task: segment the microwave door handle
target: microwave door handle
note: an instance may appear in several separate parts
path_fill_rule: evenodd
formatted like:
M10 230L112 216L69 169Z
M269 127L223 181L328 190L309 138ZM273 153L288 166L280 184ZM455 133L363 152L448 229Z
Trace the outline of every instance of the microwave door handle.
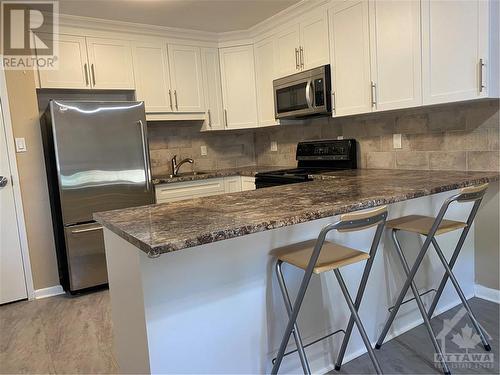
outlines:
M310 79L307 83L306 88L306 100L309 108L313 109L313 97L312 99L313 90L311 90L313 84L311 80Z

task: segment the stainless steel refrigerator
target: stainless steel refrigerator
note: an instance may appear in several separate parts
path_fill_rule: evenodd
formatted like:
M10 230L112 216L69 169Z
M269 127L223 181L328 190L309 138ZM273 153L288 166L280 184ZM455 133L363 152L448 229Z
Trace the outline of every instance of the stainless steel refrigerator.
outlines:
M94 221L92 215L97 212L149 204L155 200L151 180L144 102L103 102L51 100L41 122L54 232L61 285L68 291L72 293L107 283L107 275L102 227Z

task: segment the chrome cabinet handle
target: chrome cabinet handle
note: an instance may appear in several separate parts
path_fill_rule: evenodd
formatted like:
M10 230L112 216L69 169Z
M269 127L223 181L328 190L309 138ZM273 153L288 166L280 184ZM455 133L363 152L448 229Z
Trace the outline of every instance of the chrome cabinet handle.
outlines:
M177 111L178 109L178 103L177 92L175 89L174 91L175 105Z
M87 63L85 63L84 66L85 78L86 86L90 85L89 84L89 80L88 71Z
M479 61L479 91L480 93L484 91L482 90L487 87L483 84L483 69L485 65L484 60L481 58Z
M300 62L301 68L304 68L304 53L303 48L304 47L300 46Z
M375 84L372 80L371 85L371 101L372 107L375 107L377 105L376 90L376 82Z
M225 108L224 110L225 126L227 129L228 125L228 120L227 111Z
M331 94L332 96L332 112L335 112L336 102L336 96L334 91L333 90Z
M300 68L299 63L299 49L297 48L295 48L295 52L296 66L297 71Z
M72 229L71 234L78 234L91 232L96 231L103 230L103 227L101 226L97 226L93 227L84 229L73 230Z
M91 71L93 82L94 87L96 84L95 73L94 68L94 64L91 64Z
M169 89L169 101L171 109L172 110L173 110L172 97L172 91L173 90Z
M145 173L146 181L146 188L148 191L151 190L151 175L149 165L149 160L148 147L145 130L144 124L142 120L138 120L137 123L140 127L141 133L141 137L143 148L143 156Z
M8 182L8 181L7 177L3 176L0 176L0 188L2 188L6 186Z
M210 109L207 110L208 120L208 124L210 128L212 127L211 114Z

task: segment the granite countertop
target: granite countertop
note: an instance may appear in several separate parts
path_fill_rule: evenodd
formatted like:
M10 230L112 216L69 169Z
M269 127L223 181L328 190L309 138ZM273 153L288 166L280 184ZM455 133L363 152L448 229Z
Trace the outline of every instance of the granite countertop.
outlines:
M220 177L242 176L253 177L258 173L283 169L287 167L279 166L244 166L246 167L230 168L208 171L196 171L196 174L188 173L184 174L180 172L180 175L175 177L165 176L153 176L152 183L156 185L159 184L173 183L190 181L201 180Z
M145 252L155 255L200 245L341 214L353 211L415 198L456 189L470 185L499 180L499 172L489 172L372 170L361 169L355 170L334 172L316 176L314 181L267 188L237 193L199 198L171 203L138 207L93 214L94 218L104 226Z

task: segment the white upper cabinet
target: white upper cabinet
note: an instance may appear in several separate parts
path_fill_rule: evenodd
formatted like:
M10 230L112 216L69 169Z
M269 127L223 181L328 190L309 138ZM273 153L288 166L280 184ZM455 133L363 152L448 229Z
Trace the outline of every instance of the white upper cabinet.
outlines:
M39 70L40 84L41 88L62 88L85 89L90 88L90 74L87 56L87 52L85 38L76 36L59 34L55 36L55 42L59 44L59 53L58 68L54 70ZM40 39L35 38L35 42Z
M173 94L173 98L174 110L178 112L205 112L205 107L202 78L200 47L169 44L168 50L171 86Z
M225 124L226 129L249 128L258 126L257 103L255 81L255 70L253 45L247 45L243 46L223 48L219 49L220 58Z
M275 75L274 70L275 65L274 62L275 40L272 38L268 38L254 44L256 80L257 94L258 116L259 125L262 126L276 125L277 121L275 118L273 80Z
M301 42L300 46L301 50L299 51L302 65L302 69L309 69L324 65L329 63L329 53L328 24L326 11L322 11L321 13L306 19L300 23L300 34Z
M473 99L487 95L488 35L489 28L488 21L488 2L483 0L454 1L422 0L422 5L423 77L423 92L424 104L431 104ZM482 66L481 62L486 65Z
M298 24L284 30L276 35L276 76L279 77L289 75L299 71L301 67L300 64L300 27Z
M86 38L92 84L93 88L100 89L134 89L135 87L132 57L132 50L129 42L124 40L120 40L97 38Z
M332 105L335 116L369 112L372 112L372 96L370 72L368 0L353 1L349 0L337 5L329 11L330 21L332 84L334 99Z
M205 97L205 102L207 110L207 114L205 122L205 129L210 130L220 130L224 129L224 118L222 97L221 78L220 72L219 53L217 48L201 48L201 56L203 75L203 82Z
M370 24L371 78L373 82L373 92L375 105L374 110L386 110L418 106L422 103L421 80L420 1L409 1L391 0L377 1L371 0L369 4Z
M276 77L282 77L300 71L324 65L329 63L328 32L328 20L326 11L322 10L321 12L314 12L314 15L308 15L300 22L284 29L275 35L276 63Z
M136 98L145 102L145 108L147 113L162 112L169 112L173 111L171 92L169 96L170 80L168 66L168 61L166 49L161 41L154 43L134 43L133 48L133 58L136 86Z

